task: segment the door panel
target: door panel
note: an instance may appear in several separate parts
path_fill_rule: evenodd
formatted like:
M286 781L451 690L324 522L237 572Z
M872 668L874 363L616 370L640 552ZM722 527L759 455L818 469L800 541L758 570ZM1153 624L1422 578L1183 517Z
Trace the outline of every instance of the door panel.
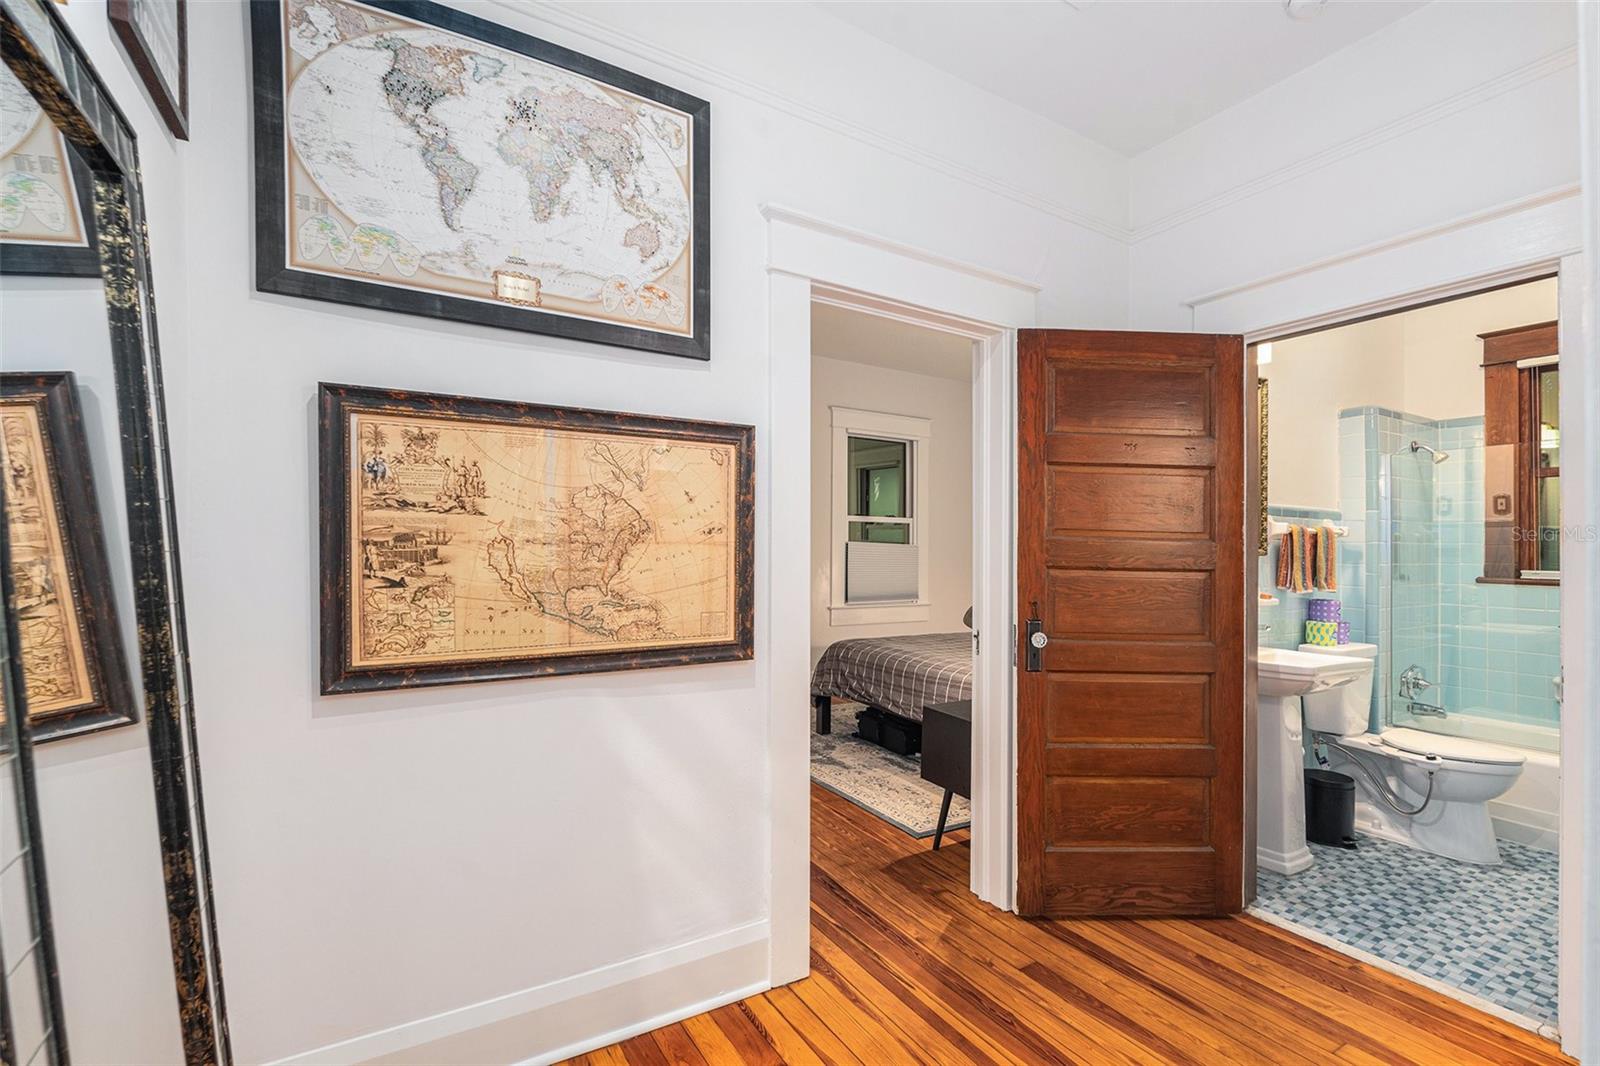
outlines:
M1204 915L1236 912L1243 904L1245 620L1245 400L1244 348L1239 338L1196 335L1027 330L1019 334L1019 600L1023 623L1036 616L1049 642L1019 683L1019 911L1032 915Z

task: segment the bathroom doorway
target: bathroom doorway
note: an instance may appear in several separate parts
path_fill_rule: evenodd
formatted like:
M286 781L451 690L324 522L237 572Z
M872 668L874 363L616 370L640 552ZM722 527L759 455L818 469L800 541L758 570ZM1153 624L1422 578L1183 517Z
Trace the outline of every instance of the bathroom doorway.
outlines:
M1554 1037L1557 1030L1560 681L1560 361L1556 277L1550 276L1252 345L1262 385L1265 552L1259 558L1258 646L1355 659L1371 666L1343 687L1302 697L1305 779L1258 781L1262 810L1286 786L1311 790L1309 844L1298 851L1261 851L1255 913Z

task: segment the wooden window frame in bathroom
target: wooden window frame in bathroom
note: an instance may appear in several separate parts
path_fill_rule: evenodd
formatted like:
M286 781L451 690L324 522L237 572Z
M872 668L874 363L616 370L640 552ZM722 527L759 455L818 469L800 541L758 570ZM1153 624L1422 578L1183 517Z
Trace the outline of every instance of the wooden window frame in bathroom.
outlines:
M1538 367L1519 367L1519 361L1559 355L1558 322L1549 321L1479 334L1483 347L1485 414L1485 449L1508 445L1515 448L1514 469L1503 484L1510 491L1496 494L1486 483L1486 504L1498 497L1509 497L1505 511L1513 520L1509 523L1485 522L1484 571L1478 583L1559 586L1559 579L1523 577L1524 572L1538 569L1538 480L1559 473L1558 468L1543 469L1539 461ZM1490 463L1485 479L1495 477Z

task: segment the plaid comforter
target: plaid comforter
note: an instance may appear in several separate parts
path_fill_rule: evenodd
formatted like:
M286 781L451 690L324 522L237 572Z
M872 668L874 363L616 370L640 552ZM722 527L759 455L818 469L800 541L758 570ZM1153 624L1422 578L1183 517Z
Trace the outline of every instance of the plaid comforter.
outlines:
M865 703L920 722L924 706L970 698L972 689L972 633L965 632L841 640L828 647L815 668L811 683L811 695L835 697Z

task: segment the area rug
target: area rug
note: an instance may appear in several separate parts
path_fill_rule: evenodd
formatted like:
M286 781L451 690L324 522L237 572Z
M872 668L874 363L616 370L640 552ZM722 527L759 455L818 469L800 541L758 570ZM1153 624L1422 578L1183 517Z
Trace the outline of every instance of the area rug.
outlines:
M811 733L811 780L920 840L934 835L944 790L920 778L920 758L899 756L881 747L840 732L824 735ZM953 797L946 832L970 826L970 804L957 795ZM835 715L836 729L841 722Z

